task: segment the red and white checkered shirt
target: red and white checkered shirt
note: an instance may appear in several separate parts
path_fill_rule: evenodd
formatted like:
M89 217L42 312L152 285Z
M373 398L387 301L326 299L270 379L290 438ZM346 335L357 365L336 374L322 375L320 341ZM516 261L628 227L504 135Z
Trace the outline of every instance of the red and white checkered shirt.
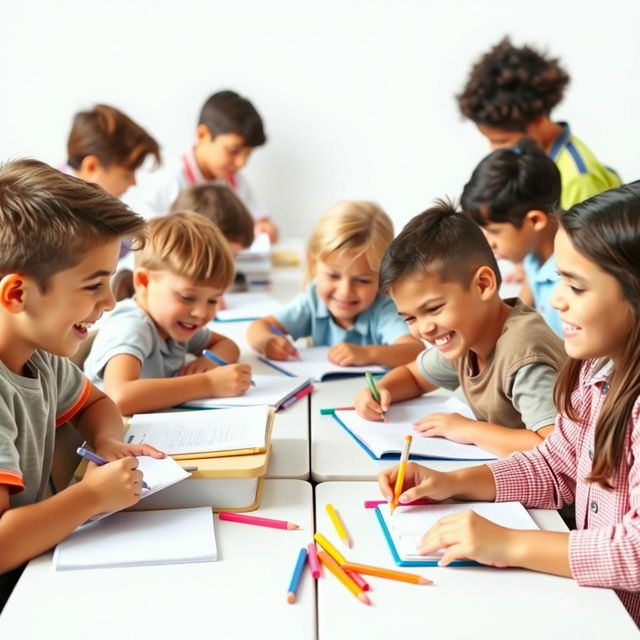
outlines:
M572 395L572 402L584 423L578 424L561 415L557 416L553 433L538 447L489 464L496 483L496 501L521 501L525 506L556 509L575 501L577 529L569 533L569 559L572 573L579 585L614 588L635 622L640 626L640 398L636 399L624 440L623 450L619 465L611 482L613 489L609 490L585 480L591 471L594 445L595 424L609 387L608 378L611 372L611 363L597 371L593 361L583 364L578 384Z

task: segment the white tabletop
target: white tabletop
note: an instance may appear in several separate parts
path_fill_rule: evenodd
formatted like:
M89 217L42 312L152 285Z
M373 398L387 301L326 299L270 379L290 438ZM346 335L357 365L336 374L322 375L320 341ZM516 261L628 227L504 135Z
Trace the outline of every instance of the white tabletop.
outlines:
M609 638L638 638L637 628L612 590L580 587L574 580L518 569L500 569L484 567L418 568L396 567L372 509L363 509L363 501L380 497L376 482L327 482L316 486L316 527L336 545L348 560L418 573L434 581L434 585L422 586L365 576L372 587L368 594L373 606L363 605L330 575L318 581L318 640L332 640L338 638L365 638L369 640L398 637L439 639L468 638L473 637L512 640L555 638L601 639L605 633ZM342 545L326 513L325 504L330 503L338 510L353 541L353 547L350 551ZM540 528L562 531L566 529L557 512L534 509L529 511Z
M366 384L363 376L356 377L329 381L317 384L315 390L310 399L311 453L312 478L318 482L340 480L374 480L379 472L396 463L388 460L373 460L343 427L339 425L333 416L320 414L320 408L329 408L353 406L356 395ZM478 464L478 461L455 461L425 460L420 463L438 470L449 470ZM452 394L443 390L438 390L433 394L447 397Z
M208 563L57 572L52 569L50 552L31 561L0 617L0 637L5 639L92 640L127 638L233 638L314 639L316 635L316 599L314 582L306 571L299 589L297 602L292 606L286 603L287 588L299 550L311 541L313 528L313 498L310 484L299 480L267 480L265 484L261 506L256 515L292 521L300 525L301 530L289 531L221 521L215 516L215 527L218 549L218 562Z

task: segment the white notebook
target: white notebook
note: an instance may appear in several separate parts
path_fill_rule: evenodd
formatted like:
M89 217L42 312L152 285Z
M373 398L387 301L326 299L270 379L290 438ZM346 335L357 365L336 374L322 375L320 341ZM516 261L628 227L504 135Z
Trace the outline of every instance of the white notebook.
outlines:
M412 457L463 460L479 460L496 459L496 455L474 445L462 444L439 437L424 437L414 430L413 423L419 419L432 413L443 412L455 412L471 419L475 419L469 407L454 396L446 400L435 397L424 396L420 398L392 404L386 414L387 422L369 421L359 417L355 411L336 411L334 417L353 435L372 457L379 460L385 456L394 456L401 453L404 443L404 437L409 434L413 436L410 452Z
M159 511L120 512L76 531L58 545L55 550L53 559L56 570L65 570L201 562L209 562L217 560L217 552L212 511L210 507Z
M220 408L242 406L267 405L272 406L277 409L289 399L308 386L311 382L309 378L288 377L277 375L252 375L256 386L251 386L246 393L239 396L224 398L206 398L194 400L183 404L182 407L203 408Z
M284 305L268 294L263 292L244 292L240 293L225 293L224 298L226 309L218 310L216 314L215 321L222 322L245 321L252 320L269 315L273 315L282 309Z
M358 375L366 372L377 373L383 373L387 370L383 367L378 365L356 366L343 367L330 362L327 357L329 347L314 347L303 349L298 349L300 356L300 360L292 359L285 361L272 360L259 356L260 360L273 367L286 375L307 378L318 382L333 376Z

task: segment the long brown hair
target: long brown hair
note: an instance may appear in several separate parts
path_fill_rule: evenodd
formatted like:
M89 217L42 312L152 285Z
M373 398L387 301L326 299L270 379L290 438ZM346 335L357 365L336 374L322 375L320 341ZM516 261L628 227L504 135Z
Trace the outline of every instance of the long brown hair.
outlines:
M612 488L610 481L620 460L633 406L640 393L640 180L624 186L607 191L574 206L560 217L560 223L577 251L617 280L634 316L635 321L626 341L628 347L609 378L609 389L596 423L594 453L592 471L586 480L599 483L603 488ZM554 393L554 399L559 410L575 422L580 420L577 410L572 404L571 395L577 384L584 361L569 358L559 374Z

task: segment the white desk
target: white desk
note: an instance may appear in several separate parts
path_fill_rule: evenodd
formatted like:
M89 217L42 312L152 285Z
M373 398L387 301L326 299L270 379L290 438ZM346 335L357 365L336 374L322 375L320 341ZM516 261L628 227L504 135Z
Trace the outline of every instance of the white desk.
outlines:
M380 497L376 482L328 482L316 486L316 528L326 535L349 560L419 573L433 580L435 585L420 586L365 576L372 588L368 594L373 606L364 606L330 574L318 581L318 640L333 640L339 638L365 638L370 640L395 637L440 639L467 638L486 638L512 640L558 638L601 639L603 635L619 640L638 637L638 629L612 590L579 587L574 580L517 569L500 569L480 567L459 567L445 568L429 567L403 568L394 564L373 510L363 508L363 500ZM326 514L325 505L329 501L340 513L353 541L352 550L343 548ZM551 530L567 530L555 511L531 510L531 514L540 527Z
M364 376L324 382L316 385L316 389L310 398L311 460L312 478L318 482L341 480L374 480L379 472L396 463L388 460L381 461L372 459L344 428L339 425L332 415L320 415L320 409L344 406L353 406L356 395L365 385ZM435 469L445 471L478 464L478 462L425 460L420 463ZM439 390L433 393L437 395L450 396L449 392Z
M215 520L219 560L211 563L57 572L51 566L51 552L31 561L0 617L0 638L19 640L103 640L146 638L161 640L172 638L231 638L314 639L316 635L316 598L314 582L307 572L303 578L295 605L286 604L287 589L299 549L311 542L313 526L313 498L310 483L296 480L268 480L265 484L261 508L254 513L263 516L294 521L302 527L296 531L271 529Z

